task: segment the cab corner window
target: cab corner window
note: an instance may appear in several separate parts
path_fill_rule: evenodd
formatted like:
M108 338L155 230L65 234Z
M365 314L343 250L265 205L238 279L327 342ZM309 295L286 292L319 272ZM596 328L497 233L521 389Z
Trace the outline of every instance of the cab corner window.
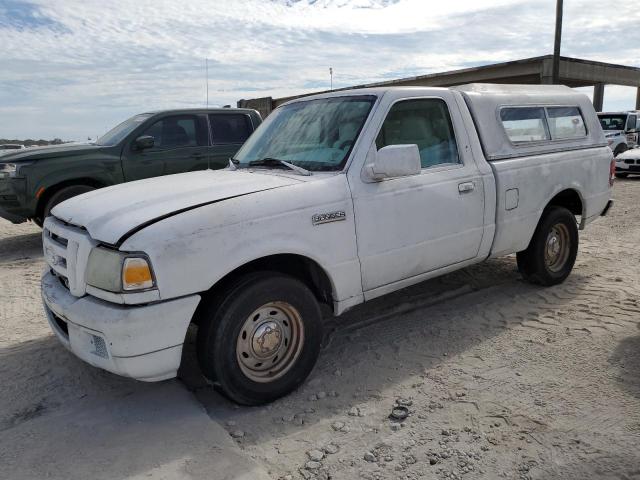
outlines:
M510 107L500 109L500 118L509 140L514 143L521 143L541 141L545 141L550 139L546 126L544 107Z
M578 107L571 106L566 107L547 107L550 134L552 139L567 139L584 137L587 133L583 118Z
M191 115L185 116L172 116L161 119L150 126L142 135L149 135L154 137L154 148L159 148L163 149L189 147L204 146L208 144L206 132L202 121L198 117Z
M459 156L450 116L445 102L440 99L417 99L400 101L392 106L384 122L376 139L377 150L390 145L416 144L420 153L422 169L438 165L460 163Z
M252 128L251 121L248 115L240 114L224 113L226 114L209 114L209 120L212 132L213 144L243 144L252 132Z

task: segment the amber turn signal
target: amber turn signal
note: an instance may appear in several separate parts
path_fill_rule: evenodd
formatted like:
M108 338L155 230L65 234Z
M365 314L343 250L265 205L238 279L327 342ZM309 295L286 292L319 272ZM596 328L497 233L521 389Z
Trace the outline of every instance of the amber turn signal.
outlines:
M122 275L123 290L137 290L151 288L154 286L153 276L148 262L145 258L137 257L129 257L124 260Z

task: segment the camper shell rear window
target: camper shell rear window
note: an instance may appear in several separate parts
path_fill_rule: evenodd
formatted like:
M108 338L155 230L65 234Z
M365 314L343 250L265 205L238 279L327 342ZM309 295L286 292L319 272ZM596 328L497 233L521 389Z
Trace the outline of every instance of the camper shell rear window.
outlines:
M510 142L516 146L526 144L551 142L552 141L583 138L587 136L587 131L582 113L579 106L502 106L499 112L501 123Z

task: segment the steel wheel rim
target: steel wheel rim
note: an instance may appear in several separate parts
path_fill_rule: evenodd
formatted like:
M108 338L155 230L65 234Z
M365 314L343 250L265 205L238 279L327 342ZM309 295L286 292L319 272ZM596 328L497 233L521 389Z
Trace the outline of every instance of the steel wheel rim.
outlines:
M555 273L559 272L565 265L570 255L570 238L569 231L566 225L559 223L551 227L545 243L544 256L545 264L548 270Z
M295 364L301 352L304 339L304 327L300 313L293 306L286 302L277 301L265 304L254 311L246 318L238 334L236 345L236 357L241 370L246 377L255 382L264 383L272 382L286 374Z

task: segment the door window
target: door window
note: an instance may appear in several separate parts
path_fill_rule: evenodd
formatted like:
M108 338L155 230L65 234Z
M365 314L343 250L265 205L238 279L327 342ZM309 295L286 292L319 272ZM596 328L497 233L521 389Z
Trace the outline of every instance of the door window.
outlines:
M376 148L380 149L388 145L417 144L420 154L422 168L428 168L436 165L460 163L457 147L450 116L445 102L440 99L418 99L398 102L392 106L381 128L376 140Z
M168 149L173 148L203 146L208 144L206 132L203 123L197 116L190 115L164 117L153 124L141 135L149 135L154 137L154 148Z
M637 118L636 115L629 115L628 119L627 126L626 130L634 130L636 127L636 122Z
M213 144L243 144L253 131L249 116L244 114L210 114L209 119L212 132Z

